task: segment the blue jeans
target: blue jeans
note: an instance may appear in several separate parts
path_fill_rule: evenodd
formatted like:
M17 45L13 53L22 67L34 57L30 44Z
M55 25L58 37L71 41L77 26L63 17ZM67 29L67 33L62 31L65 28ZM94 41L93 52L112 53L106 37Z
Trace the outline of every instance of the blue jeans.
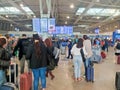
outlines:
M81 55L74 55L73 58L74 70L74 74L75 78L80 78L81 74L81 69L82 63L82 59Z
M92 57L88 58L86 58L85 63L85 67L87 67L91 64L90 63Z
M0 85L1 85L6 82L6 78L5 73L3 70L0 70Z
M32 70L34 78L34 90L38 90L39 80L40 77L41 81L42 88L46 88L46 67L42 67L44 68L32 69Z

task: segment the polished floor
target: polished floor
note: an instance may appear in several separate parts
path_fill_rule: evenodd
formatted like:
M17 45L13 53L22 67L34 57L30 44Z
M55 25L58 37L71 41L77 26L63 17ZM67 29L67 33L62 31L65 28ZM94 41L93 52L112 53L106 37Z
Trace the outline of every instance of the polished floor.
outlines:
M79 82L75 82L72 78L73 73L72 60L63 58L66 56L62 55L61 56L60 60L59 65L53 72L55 76L54 80L51 80L49 76L47 79L47 89L45 90L115 90L115 76L116 72L120 71L120 65L115 64L115 58L114 51L112 47L111 48L110 46L109 51L107 54L107 58L103 60L105 61L99 64L94 64L94 73L95 71L94 76L95 74L94 79L95 80L94 83L90 82L86 82L83 77L83 80ZM84 72L83 66L82 65L82 75Z

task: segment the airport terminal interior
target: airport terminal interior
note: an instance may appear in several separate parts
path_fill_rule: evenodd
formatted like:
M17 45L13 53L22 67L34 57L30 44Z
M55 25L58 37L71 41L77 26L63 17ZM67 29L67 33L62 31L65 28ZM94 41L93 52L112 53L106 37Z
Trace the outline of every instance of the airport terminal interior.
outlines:
M1 47L10 53L11 65L7 66L7 69L2 66L1 56L2 54L0 54L0 90L120 90L120 0L0 0L0 53L1 53ZM28 43L27 49L23 48L26 44L22 44L22 39L27 36ZM40 73L40 77L41 79L37 82L36 78L38 73L37 72L38 68ZM38 40L40 44L40 48L34 46ZM34 65L33 63L40 58L41 62L39 60L40 65L36 63ZM44 58L42 59L38 56L32 56L35 55L42 54ZM50 44L53 48L51 52L49 49ZM7 43L3 43L3 39L5 39ZM55 61L46 61L51 59ZM5 76L5 82L2 76ZM82 55L81 50L82 50L84 55ZM2 75L6 72L6 75ZM22 56L20 56L22 51ZM52 56L50 56L51 54L52 51ZM30 68L27 67L30 65ZM36 50L34 53L34 49ZM44 57L45 55L48 57Z

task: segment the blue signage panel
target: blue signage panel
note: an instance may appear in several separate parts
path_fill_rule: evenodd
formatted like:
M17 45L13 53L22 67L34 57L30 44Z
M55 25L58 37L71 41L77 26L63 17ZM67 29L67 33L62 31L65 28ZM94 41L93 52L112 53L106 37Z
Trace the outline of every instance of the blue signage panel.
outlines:
M41 32L48 32L48 22L47 18L42 18L40 19L41 27Z
M32 24L33 27L33 31L40 32L40 19L38 18L33 18L32 21L33 26Z
M69 30L68 29L68 34L72 35L73 33L73 26L68 26Z
M99 28L96 28L94 32L96 33L94 34L99 34Z

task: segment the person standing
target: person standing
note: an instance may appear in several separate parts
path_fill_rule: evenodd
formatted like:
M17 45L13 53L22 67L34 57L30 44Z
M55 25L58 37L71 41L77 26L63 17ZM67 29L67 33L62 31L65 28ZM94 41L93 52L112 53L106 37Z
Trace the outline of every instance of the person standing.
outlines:
M18 55L20 62L20 70L21 74L24 73L25 61L26 60L25 57L26 53L29 43L28 39L26 35L27 34L22 34L22 38L19 39L16 46L15 47L13 51L13 56L15 56L15 54L18 50L19 51L19 55Z
M9 62L11 57L10 53L5 49L7 45L7 38L2 36L0 38L0 60L3 60L4 62L4 60ZM0 86L6 82L6 77L5 73L6 69L8 69L9 66L6 66L0 65Z
M46 38L48 39L45 39L45 44L47 48L47 55L49 63L48 64L46 76L48 77L48 73L51 77L51 79L52 81L55 77L53 73L52 74L52 69L56 68L55 67L55 66L54 64L54 68L50 69L52 68L48 65L52 62L54 62L55 65L55 56L53 54L54 47L52 43L52 40L50 38Z
M67 59L69 59L71 55L71 59L73 59L73 57L71 53L72 45L72 44L71 40L68 40L68 54Z
M83 35L83 40L84 38L83 45L84 46L87 53L85 63L85 69L86 67L85 71L85 75L86 77L87 68L90 64L91 58L93 54L92 52L92 48L91 41L89 39L87 35Z
M75 81L81 81L83 79L81 78L81 66L82 66L82 57L80 52L80 50L83 47L83 39L81 38L79 38L77 43L73 45L72 49L71 49L71 52L73 56L73 64L74 64L74 79ZM85 49L84 49L85 50ZM84 52L85 52L85 51Z
M26 55L26 59L29 60L30 66L31 70L32 69L34 80L33 84L34 88L34 90L38 90L39 83L39 79L40 77L41 81L42 90L45 90L46 88L46 74L47 62L48 64L47 59L47 49L42 40L40 39L38 34L34 34L33 37L33 44L29 45Z

